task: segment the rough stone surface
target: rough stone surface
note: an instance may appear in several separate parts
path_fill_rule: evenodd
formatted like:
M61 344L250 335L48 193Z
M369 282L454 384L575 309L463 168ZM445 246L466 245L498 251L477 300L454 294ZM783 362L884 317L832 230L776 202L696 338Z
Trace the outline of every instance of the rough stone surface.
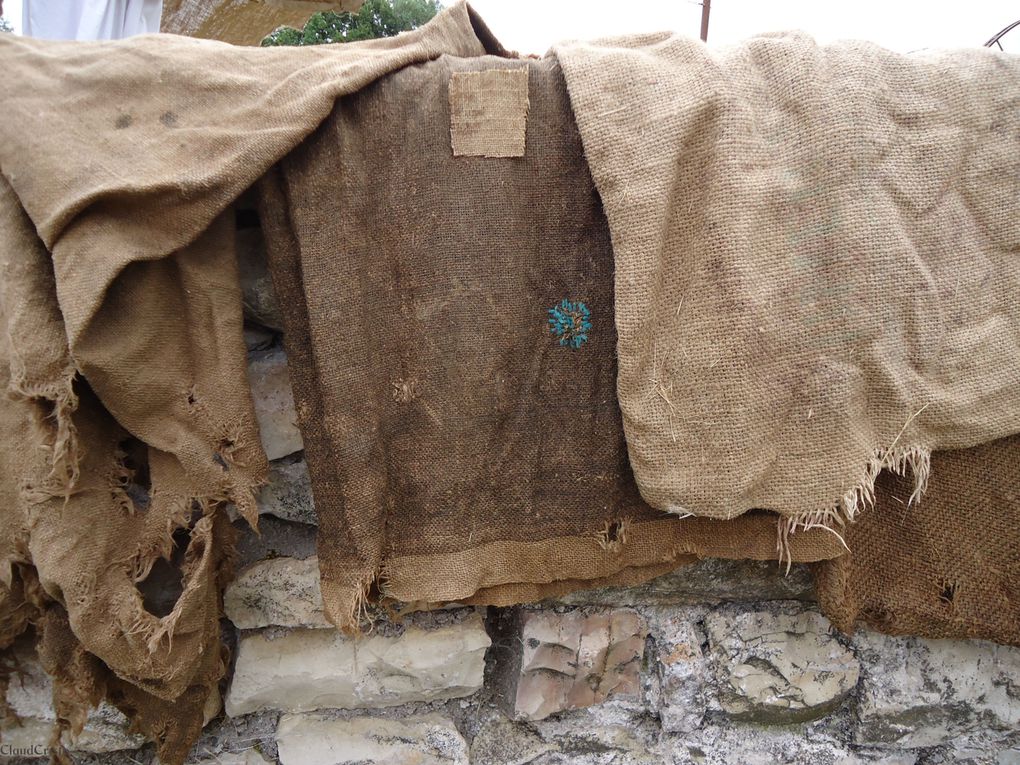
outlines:
M278 343L278 339L276 333L259 325L246 322L243 331L247 351L256 351L267 350Z
M251 227L237 230L236 240L243 304L245 316L266 327L279 330L283 330L283 322L278 306L267 261L264 238L260 227Z
M281 717L277 734L281 765L468 765L468 746L452 721L437 715L411 717L401 720L371 717L355 717L347 719L335 719L313 714L288 714Z
M501 714L490 710L475 735L470 748L470 765L527 765L534 762L538 756L555 750L555 745L545 741L529 727L513 723Z
M413 702L469 696L482 686L485 650L491 642L477 613L460 621L431 630L411 625L395 636L373 634L354 639L333 630L295 630L272 639L263 633L241 637L236 665L226 702L227 714L235 716L265 708L297 713L325 708L353 708L384 707Z
M238 570L267 559L278 557L288 557L306 559L316 554L316 528L305 524L284 521L270 514L259 517L259 529L257 534L252 532L245 521L236 521L234 525L240 535L237 545Z
M261 752L254 748L243 752L231 753L225 753L194 761L192 765L273 765L272 761L268 760Z
M864 680L857 708L858 724L854 727L853 740L861 744L916 748L944 744L964 734L982 732L986 741L994 741L1020 729L1020 649L979 641L927 641L914 638L899 638L861 631L854 636L863 667Z
M258 497L258 506L260 514L269 514L289 521L313 525L317 524L311 485L307 465L303 457L297 458L293 457L275 461L270 464L269 479L267 485L262 488Z
M303 444L297 421L297 416L288 373L286 357L282 349L274 347L267 350L248 353L248 380L252 390L255 413L263 445L269 460L275 460L302 450Z
M836 638L833 627L825 617L814 611L803 611L797 603L761 609L724 605L706 617L705 625L718 686L718 701L722 709L733 717L767 723L787 723L819 718L834 710L857 684L860 668L856 656Z
M689 607L683 609L655 608L648 616L650 632L654 642L656 662L651 669L657 681L658 697L653 705L657 708L663 730L669 732L689 732L699 728L706 711L709 673L708 662L702 649L705 637L699 623L703 617L705 610Z
M931 765L938 765L943 762L947 763L973 765L1020 765L1020 729L1005 735L1000 731L990 730L980 730L953 740L950 744L940 748L938 755L929 758Z
M276 625L290 627L328 628L333 627L324 615L319 581L318 559L314 556L303 560L287 557L259 561L241 572L227 588L224 597L225 614L238 628L247 630Z
M0 728L3 744L23 751L45 744L49 741L55 716L52 706L52 680L43 670L31 649L23 645L16 649L17 670L12 673L7 695L7 702L20 719L20 725L6 720ZM78 739L72 739L66 731L63 737L64 745L75 752L104 753L137 748L146 743L143 736L128 733L129 724L125 716L113 706L105 702L89 713L85 727Z
M913 765L918 762L917 753L907 752L889 753L866 749L856 749L825 734L820 734L801 727L770 727L737 723L730 726L707 726L692 736L672 737L662 742L662 761L678 765L773 765L779 763L799 763L814 765Z
M719 559L705 559L634 587L605 588L579 591L557 598L558 602L574 605L632 606L637 604L654 605L688 605L707 604L727 601L814 600L813 582L808 567L795 564L787 575L785 568L772 561L735 561Z
M275 763L277 758L275 735L280 713L272 711L246 715L239 718L224 716L219 717L206 726L189 755L188 763L197 762L216 762L220 759L228 760L236 756L246 756L251 752L261 755L271 763ZM262 765L256 761L253 765Z
M519 653L514 663L520 669L506 677L505 698L517 719L539 720L559 711L598 704L615 695L639 696L640 692L640 669L647 630L640 615L632 609L587 613L579 610L562 613L526 610L521 613L518 639Z
M661 765L669 760L664 758L660 744L661 734L656 720L628 699L615 698L599 705L566 712L532 724L543 742L551 746L551 750L533 761L534 765Z

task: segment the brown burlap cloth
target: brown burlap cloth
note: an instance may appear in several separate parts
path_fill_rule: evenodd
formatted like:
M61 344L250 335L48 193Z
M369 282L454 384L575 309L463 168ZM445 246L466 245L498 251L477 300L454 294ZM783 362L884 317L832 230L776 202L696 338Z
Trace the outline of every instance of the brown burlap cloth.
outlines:
M223 673L219 631L220 598L233 544L225 507L230 502L254 524L254 491L267 472L246 380L240 292L234 253L231 202L329 115L335 99L398 67L448 54L473 56L500 49L464 5L457 5L417 32L386 40L313 48L257 50L164 35L101 43L48 42L0 34L0 103L0 296L4 442L0 447L0 648L32 626L44 665L54 676L59 729L79 727L88 705L105 696L128 713L135 725L158 743L162 762L180 762L200 728L204 701ZM167 613L146 603L140 590L157 561L168 561L181 575L181 593Z
M586 164L561 74L554 59L444 58L404 69L343 100L315 133L262 181L262 215L273 278L286 323L284 336L319 521L319 561L325 610L338 625L352 627L374 583L382 595L402 601L518 602L569 589L648 577L703 556L773 559L777 556L775 516L752 514L732 522L669 517L641 501L630 470L616 398L613 257L606 221ZM817 530L793 537L793 559L822 560L843 551L836 536ZM510 140L457 134L470 122L478 131L511 131ZM470 74L495 70L512 74L474 78ZM459 151L498 156L453 156Z
M753 508L774 509L793 525L838 524L870 501L874 480L882 468L914 472L914 497L923 491L930 450L971 447L1020 431L1020 276L1016 256L1020 243L1020 58L985 49L900 55L860 41L820 46L802 34L763 36L720 50L675 35L657 34L556 46L589 164L605 207L615 251L620 401L630 458L643 497L657 509L727 519Z
M844 530L851 553L814 566L817 595L825 614L840 628L849 633L859 622L886 633L941 638L979 638L1020 646L1020 482L1017 474L1020 437L1015 436L975 448L933 453L929 489L918 503L908 503L912 487L904 478L884 473L876 484L875 506Z

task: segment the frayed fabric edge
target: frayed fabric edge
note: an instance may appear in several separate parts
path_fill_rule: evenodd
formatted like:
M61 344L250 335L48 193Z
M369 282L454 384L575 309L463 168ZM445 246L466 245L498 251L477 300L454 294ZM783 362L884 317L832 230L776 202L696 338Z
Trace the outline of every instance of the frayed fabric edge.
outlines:
M16 397L27 401L44 402L52 406L51 418L54 422L53 442L49 446L50 477L63 485L65 497L69 495L80 478L80 454L77 428L72 417L78 409L79 400L73 386L78 373L73 365L67 366L62 372L59 379L43 384L29 384L24 366L19 360L12 358L10 366L11 377L8 388L9 392Z
M821 529L835 535L846 550L850 550L839 530L855 520L859 513L875 504L875 483L882 470L887 469L904 477L909 470L914 479L914 488L908 500L908 506L918 501L926 490L930 472L931 449L919 446L880 449L867 463L864 477L858 484L847 491L835 506L779 518L777 522L777 552L780 565L786 562L786 574L790 572L792 565L789 536L800 530Z
M382 580L382 572L373 572L362 576L356 583L332 587L327 585L323 587L324 611L327 619L342 633L357 636L361 631L361 626L368 616L369 610L369 597L373 586Z

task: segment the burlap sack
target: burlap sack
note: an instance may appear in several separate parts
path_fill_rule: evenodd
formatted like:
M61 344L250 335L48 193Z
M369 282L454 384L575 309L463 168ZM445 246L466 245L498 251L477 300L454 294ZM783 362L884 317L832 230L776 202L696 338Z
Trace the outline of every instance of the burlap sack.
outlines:
M648 578L699 556L775 558L776 522L765 513L731 523L671 518L643 503L632 480L616 400L613 257L607 228L555 61L445 58L399 71L341 102L328 120L262 183L262 216L271 268L286 326L284 336L319 521L319 558L325 611L340 626L351 627L370 588L399 601L518 602L644 569ZM461 141L502 157L453 156L450 110L459 108L449 83L460 75L491 70L522 73L527 109L524 155L507 157L516 141ZM834 536L820 531L795 536L792 556L801 560L828 558L843 549ZM484 114L488 103L519 110L522 100L484 91L467 99L485 118L474 121L480 130L525 123ZM479 78L472 87L520 87L516 77Z
M219 641L220 598L232 544L224 507L231 502L252 523L256 517L254 492L267 471L246 382L240 292L233 248L233 200L328 115L336 98L395 68L448 53L471 56L499 47L462 4L420 30L394 39L311 49L253 50L162 35L109 43L62 43L0 35L0 97L6 109L0 128L0 329L4 340L1 418L11 429L0 459L0 649L44 614L61 607L76 646L105 674L102 686L86 682L61 705L83 709L104 693L160 744L164 762L180 762L201 725L194 715L223 671ZM182 575L182 592L167 613L152 611L139 590L158 560L169 561ZM26 607L25 580L36 581L34 606Z
M643 497L657 509L727 519L756 507L776 510L795 524L839 524L868 502L879 470L913 468L915 498L924 488L930 450L973 446L1020 431L1020 274L1014 257L1020 242L1020 125L1016 112L1020 58L984 49L900 55L860 41L821 46L799 34L758 37L730 48L710 49L694 39L658 34L556 46L588 159L608 217L616 260L619 393L630 458Z
M851 553L814 566L816 590L823 611L841 629L849 633L860 622L886 633L937 638L979 638L1020 646L1020 490L1016 473L1020 458L1020 437L1015 436L970 449L933 453L932 473L927 493L918 503L908 503L912 487L902 478L883 474L876 484L875 510L866 512L844 531Z

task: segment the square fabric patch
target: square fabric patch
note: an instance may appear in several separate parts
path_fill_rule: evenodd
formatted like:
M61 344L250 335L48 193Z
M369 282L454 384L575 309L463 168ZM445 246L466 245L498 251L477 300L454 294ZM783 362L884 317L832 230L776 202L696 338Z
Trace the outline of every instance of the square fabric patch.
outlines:
M451 143L454 156L521 157L525 155L526 124L529 104L528 83L529 72L527 68L513 69L494 69L477 72L456 72L451 75L449 86L451 125Z

